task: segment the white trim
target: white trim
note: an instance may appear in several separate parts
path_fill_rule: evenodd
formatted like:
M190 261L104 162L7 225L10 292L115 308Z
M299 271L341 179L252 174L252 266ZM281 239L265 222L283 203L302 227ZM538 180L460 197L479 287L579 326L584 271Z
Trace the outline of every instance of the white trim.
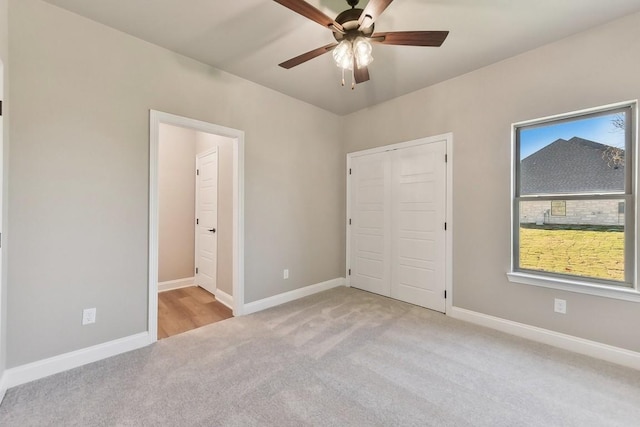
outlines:
M0 405L1 405L4 398L8 387L6 385L6 376L4 372L0 376Z
M537 286L560 290L609 298L635 302L640 302L640 293L631 288L616 288L612 286L598 285L592 283L575 280L571 280L517 272L508 272L507 277L510 282Z
M194 276L189 278L185 278L162 282L159 282L157 286L158 292L162 292L193 286L195 286L195 280Z
M110 357L147 346L153 342L148 332L144 332L60 355L12 368L6 370L3 377L3 384L7 389L81 366Z
M149 268L148 277L149 281L148 298L148 305L147 309L148 313L148 332L151 337L157 337L158 307L158 270L159 252L158 248L159 230L158 172L159 135L160 119L160 115L151 109L150 115L149 174L149 239L148 262Z
M249 314L257 312L295 300L340 286L345 286L345 278L338 278L300 288L263 299L249 303L244 305L244 314Z
M351 178L352 156L347 153L346 164L346 216L345 220L346 234L345 232L346 240L346 251L345 274L345 286L351 287L350 280L350 272L351 264L350 266L351 252L351 227L349 223L351 216Z
M244 264L245 260L244 245L244 182L244 132L235 131L238 135L236 139L237 143L233 145L233 210L234 214L233 229L233 271L232 284L233 306L233 315L238 316L243 315L245 289L244 280Z
M441 141L447 139L452 138L453 134L450 132L444 134L428 137L419 138L414 140L382 146L355 152L348 153L347 156L352 157L356 157L379 153L394 150L412 147Z
M446 251L445 262L445 288L447 295L445 302L445 313L449 313L452 308L453 300L453 233L454 226L453 221L453 133L449 133L428 137L418 139L350 153L347 154L346 207L346 255L345 286L350 286L350 278L349 274L350 264L351 236L351 228L349 225L349 218L351 218L351 175L348 173L351 168L352 158L367 155L437 142L444 140L446 141L446 153L447 157L446 172L446 209L445 220L447 224L447 228L445 238Z
M244 132L238 130L154 110L150 110L149 173L149 251L148 332L152 342L157 341L157 286L158 264L158 152L160 123L178 126L226 137L233 139L233 271L232 275L233 303L233 314L237 316L243 314L244 298Z
M233 297L225 292L218 288L217 288L215 292L215 297L220 303L233 310Z
M638 100L629 100L627 101L619 102L575 111L552 115L540 118L517 122L512 124L512 127L518 127L529 126L537 124L544 123L555 120L560 120L566 118L570 118L608 110L629 106L633 104L637 104Z
M453 133L448 133L441 136L446 138L446 151L447 155L446 174L446 219L447 227L445 239L446 250L445 271L445 287L447 296L445 302L445 313L449 313L453 306L453 298L454 294L453 289L453 234L454 230L453 213L453 163L454 159L453 150Z
M565 334L504 319L453 306L449 315L454 318L476 324L531 340L610 362L635 369L640 369L640 353L625 349Z
M5 141L5 132L8 137L9 124L5 119L7 112L6 110L4 115L0 116L0 232L2 239L0 247L0 403L2 403L6 390L4 383L6 358L7 334L2 332L6 327L6 316L7 280L7 235L8 228L6 224L8 217L6 214L8 207L8 163L9 157L7 154L9 150L8 138ZM8 73L3 60L0 58L0 99L5 103L5 111L8 98Z

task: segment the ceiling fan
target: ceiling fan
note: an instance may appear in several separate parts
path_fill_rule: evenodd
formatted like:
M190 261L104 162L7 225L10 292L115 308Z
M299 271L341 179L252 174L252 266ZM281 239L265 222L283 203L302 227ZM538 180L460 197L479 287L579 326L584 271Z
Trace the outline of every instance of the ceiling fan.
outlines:
M371 42L388 45L427 46L438 47L442 45L448 35L449 31L426 31L374 32L374 22L390 4L394 0L370 0L364 10L356 7L360 0L346 0L351 8L340 13L336 18L332 19L316 8L303 0L274 0L274 1L331 30L336 41L325 46L310 51L279 64L283 68L289 69L333 50L333 56L336 63L342 70L342 85L346 84L344 78L345 69L352 72L352 89L359 83L365 82L370 79L368 65L373 61Z

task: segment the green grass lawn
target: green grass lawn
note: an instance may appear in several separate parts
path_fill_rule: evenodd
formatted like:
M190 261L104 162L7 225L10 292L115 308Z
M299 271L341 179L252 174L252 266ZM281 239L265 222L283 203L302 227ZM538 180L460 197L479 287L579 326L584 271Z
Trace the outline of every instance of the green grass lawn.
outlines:
M624 281L624 233L620 231L608 231L545 229L528 228L520 227L520 268L591 277L610 280Z

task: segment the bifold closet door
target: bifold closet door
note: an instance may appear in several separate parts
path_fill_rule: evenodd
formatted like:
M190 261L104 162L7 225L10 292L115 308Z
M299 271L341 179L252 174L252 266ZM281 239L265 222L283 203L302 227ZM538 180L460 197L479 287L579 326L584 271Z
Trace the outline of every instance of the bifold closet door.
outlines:
M387 151L353 158L351 165L351 256L350 262L351 270L350 284L354 287L390 297L390 235L389 231L390 203L390 173L391 167Z
M445 312L445 232L444 227L446 216L446 164L445 160L446 142L442 141L407 148L390 152L392 158L391 181L391 297L442 312Z
M351 229L350 280L351 286L439 311L445 312L445 247L446 165L445 161L446 141L442 141L389 151L353 157L351 163Z

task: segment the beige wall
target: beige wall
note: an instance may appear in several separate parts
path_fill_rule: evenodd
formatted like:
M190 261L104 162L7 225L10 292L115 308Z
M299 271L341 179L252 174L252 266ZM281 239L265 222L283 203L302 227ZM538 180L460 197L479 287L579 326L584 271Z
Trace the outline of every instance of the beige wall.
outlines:
M148 158L148 109L164 111L245 131L245 289L248 302L344 275L344 153L452 131L454 135L454 304L460 307L638 351L640 343L633 327L640 321L639 304L509 283L504 275L509 268L509 233L510 123L640 97L640 15L634 15L460 77L342 118L35 0L10 0L11 104L9 214L11 249L8 265L10 305L7 311L7 366L13 367L147 330ZM97 307L97 324L80 327L82 308ZM566 298L569 312L563 316L552 313L553 297ZM290 268L290 280L282 280L282 268Z
M171 125L160 124L158 159L159 228L158 233L158 281L163 282L194 277L194 257L195 233L194 229L195 207L195 177L196 131Z
M233 177L233 139L202 132L196 132L196 152L199 154L217 147L218 151L218 186L217 255L217 272L216 287L229 295L233 295Z
M453 240L454 244L453 275L453 302L455 306L640 352L640 339L635 326L640 324L640 304L507 282L506 273L510 267L510 129L512 123L640 97L640 14L636 14L437 85L347 116L344 138L347 152L449 132L454 134L453 173ZM566 298L568 306L566 316L553 313L553 297Z
M7 103L8 97L8 6L7 0L0 0L0 60L3 64L3 84L1 89L4 93L0 94L0 99L3 99L3 113L2 146L0 149L3 155L1 160L3 181L2 188L2 249L2 273L0 276L0 379L4 371L6 356L6 319L7 307L6 300L7 290L6 283L7 261L6 263L7 253L6 249L7 243L7 227L5 226L8 216L6 213L8 205L6 202L7 194L6 187L8 183L6 176L8 172L8 167L4 164L9 160L7 155L9 148L8 135L9 131L8 122L8 107Z
M344 179L339 117L330 113L142 41L37 0L10 0L11 98L15 100L12 110L9 203L9 224L13 242L9 259L8 366L12 367L138 333L147 330L149 109L163 111L245 131L245 301L249 302L344 275ZM97 307L97 324L81 327L82 308ZM282 280L282 268L290 268L290 279Z

